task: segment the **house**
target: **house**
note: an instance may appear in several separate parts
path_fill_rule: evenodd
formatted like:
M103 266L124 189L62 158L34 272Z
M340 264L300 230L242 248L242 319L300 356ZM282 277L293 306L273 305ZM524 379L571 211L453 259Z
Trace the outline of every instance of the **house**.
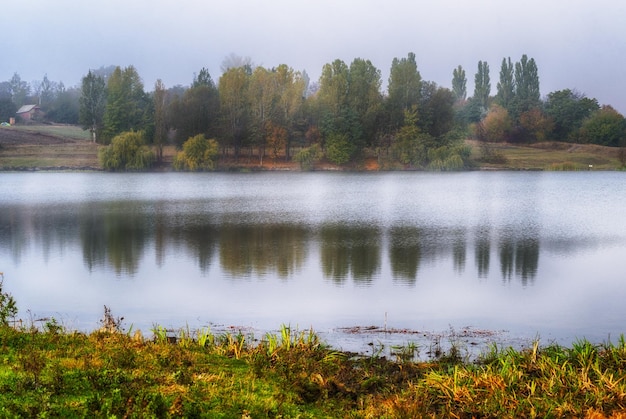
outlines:
M16 114L23 122L27 122L35 120L40 116L40 107L37 105L24 105L19 108Z

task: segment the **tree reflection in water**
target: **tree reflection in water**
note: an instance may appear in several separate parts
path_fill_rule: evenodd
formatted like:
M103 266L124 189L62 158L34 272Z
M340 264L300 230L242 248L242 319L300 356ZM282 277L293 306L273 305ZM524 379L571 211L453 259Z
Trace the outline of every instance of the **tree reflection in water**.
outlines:
M359 224L323 224L319 226L305 226L293 224L230 222L222 224L211 214L178 215L165 213L155 204L150 205L124 202L85 206L80 208L66 207L33 208L13 206L4 208L0 213L0 248L9 249L14 262L19 263L22 253L33 244L40 246L44 254L80 246L84 263L89 271L109 267L119 275L136 275L141 269L139 265L149 249L154 249L156 265L161 266L168 255L183 252L195 261L201 273L206 273L214 262L232 278L273 275L286 280L296 276L307 262L313 245L319 245L320 265L324 277L340 285L349 279L363 285L371 284L380 274L384 253L388 257L392 280L412 286L418 279L420 267L426 262L451 260L453 273L462 274L466 268L468 244L473 248L477 279L489 275L492 241L496 241L502 279L507 283L516 277L525 285L532 285L538 269L540 240L538 232L528 229L517 235L510 228L494 232L487 226L481 226L474 231L458 227L448 229L423 226L392 226L387 229Z

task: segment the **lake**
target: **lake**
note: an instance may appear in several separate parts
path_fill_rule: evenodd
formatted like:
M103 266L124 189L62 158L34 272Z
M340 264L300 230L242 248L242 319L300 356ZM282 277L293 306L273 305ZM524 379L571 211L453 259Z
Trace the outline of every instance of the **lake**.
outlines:
M569 344L580 337L597 342L616 341L626 328L626 173L615 172L313 173L132 173L0 173L0 271L4 272L4 288L16 298L22 319L29 321L52 317L70 329L89 331L98 328L105 304L129 326L149 334L155 323L171 329L209 327L213 330L241 330L259 337L286 324L304 331L311 327L335 347L364 352L376 346L437 339L458 340L468 346L479 346L492 341L521 346L539 337L541 343Z

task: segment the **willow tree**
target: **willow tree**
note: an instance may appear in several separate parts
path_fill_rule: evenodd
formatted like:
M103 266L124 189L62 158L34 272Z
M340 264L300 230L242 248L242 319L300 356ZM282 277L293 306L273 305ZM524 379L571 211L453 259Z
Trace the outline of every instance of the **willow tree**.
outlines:
M128 131L119 134L113 138L110 145L99 150L99 159L101 164L105 170L114 171L130 171L143 170L149 168L152 164L154 160L154 155L150 149L145 145L143 132Z

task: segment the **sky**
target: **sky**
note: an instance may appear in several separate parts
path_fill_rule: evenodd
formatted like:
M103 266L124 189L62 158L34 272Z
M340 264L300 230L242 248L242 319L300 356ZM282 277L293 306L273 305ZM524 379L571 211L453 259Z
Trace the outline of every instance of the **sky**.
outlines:
M215 82L219 80L221 63L229 53L250 58L254 64L270 68L284 63L296 70L306 70L312 81L318 80L324 64L340 59L349 64L356 58L369 59L382 73L382 89L386 90L391 61L414 51L422 78L451 88L452 71L460 64L466 71L468 96L472 95L478 60L487 61L490 67L491 95L495 94L502 58L509 57L516 63L524 53L538 65L542 97L555 90L572 89L610 105L626 115L626 2L619 0L380 0L195 0L31 0L27 2L15 2L0 13L0 81L8 81L16 71L25 82L39 81L46 75L52 81L61 81L67 86L77 86L89 70L111 65L134 66L143 80L145 91L152 91L156 80L161 79L166 86L189 85L201 68L206 66Z

